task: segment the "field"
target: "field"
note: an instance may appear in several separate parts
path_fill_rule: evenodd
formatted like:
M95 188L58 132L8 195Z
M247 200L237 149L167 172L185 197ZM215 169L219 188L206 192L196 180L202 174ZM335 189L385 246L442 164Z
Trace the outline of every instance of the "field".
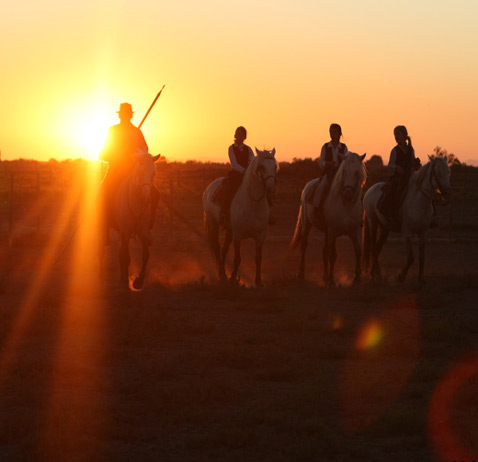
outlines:
M425 265L426 287L418 287L416 264L403 285L393 281L405 259L403 246L397 234L386 245L382 260L386 282L376 284L365 276L361 285L352 286L353 260L351 244L344 238L338 243L337 288L327 289L321 282L321 235L314 232L308 255L305 283L295 281L299 252L287 249L295 224L301 187L315 173L306 167L300 175L286 165L279 173L275 215L278 223L270 228L264 251L263 288L253 288L253 248L245 242L238 286L218 284L212 259L202 236L201 192L205 184L225 169L220 166L162 165L158 181L163 199L156 224L148 279L142 292L118 288L117 244L114 239L107 253L107 276L103 285L97 280L91 230L80 213L82 203L89 204L83 190L69 189L69 194L40 189L36 194L17 194L16 209L4 207L0 230L0 460L130 461L397 461L471 461L478 457L478 315L476 309L478 290L475 183L465 191L473 200L462 201L463 192L455 185L456 201L437 209L439 228L432 230ZM468 223L459 223L465 204ZM137 243L132 243L133 258L137 257ZM164 204L173 204L177 214Z

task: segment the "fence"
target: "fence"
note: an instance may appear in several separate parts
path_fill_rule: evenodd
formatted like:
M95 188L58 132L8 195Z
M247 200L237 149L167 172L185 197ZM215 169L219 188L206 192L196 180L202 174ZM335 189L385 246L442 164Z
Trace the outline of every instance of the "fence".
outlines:
M86 194L88 187L98 187L106 171L106 165L99 162L90 162L82 160L59 162L41 162L20 160L0 162L0 233L12 233L15 228L23 227L36 231L45 230L57 223L59 219L75 221L77 217L71 214L62 216L61 200L67 195L74 195L79 202L83 194ZM202 214L201 203L202 193L207 185L215 178L226 175L230 167L226 164L191 162L158 162L155 183L162 196L178 210L183 211L189 216ZM478 168L468 167L453 168L451 179L453 191L451 200L445 205L437 205L439 229L450 237L475 237L478 230ZM277 179L277 188L276 209L280 208L281 204L298 204L301 190L308 180L316 176L305 161L298 160L291 163L282 163ZM173 222L173 215L170 208L169 222Z

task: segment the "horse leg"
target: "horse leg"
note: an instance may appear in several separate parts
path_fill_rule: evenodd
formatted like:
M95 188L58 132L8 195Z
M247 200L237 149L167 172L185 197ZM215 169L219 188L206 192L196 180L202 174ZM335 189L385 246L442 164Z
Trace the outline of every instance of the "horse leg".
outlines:
M256 240L256 257L255 261L256 265L256 270L255 283L256 287L262 287L263 285L261 277L262 252L262 249L264 240L263 238L259 238L257 239Z
M410 267L414 261L413 249L412 246L411 238L412 237L408 236L405 239L405 245L408 251L407 261L404 267L396 279L400 282L404 282L406 278L406 276Z
M329 247L327 231L326 231L324 235L324 242L322 254L323 258L323 269L324 273L323 276L323 280L327 285L329 278L329 262L330 264L329 255Z
M142 264L141 268L140 273L135 279L133 283L133 287L137 290L141 289L143 285L146 272L146 267L150 257L149 244L149 240L147 236L143 236L141 239L142 255Z
M374 235L372 241L372 256L373 262L372 267L372 271L371 273L375 280L382 280L381 270L378 259L381 252L384 244L388 238L389 230L383 227L380 227L380 236L378 240L377 239L378 225L375 225Z
M103 282L104 278L104 263L105 247L103 244L103 242L99 242L98 245L98 261L99 265L98 270L98 277L100 282Z
M240 245L241 243L239 239L234 239L234 257L233 270L231 274L230 280L235 282L236 280L237 282L237 276L238 270L241 260L240 249Z
M308 238L311 228L311 223L307 219L304 224L302 233L301 238L301 250L300 261L299 266L298 279L304 280L305 260L305 256L306 250L308 246Z
M228 231L227 229L225 238L222 249L221 250L218 267L218 271L219 277L221 281L226 281L227 279L226 273L225 270L226 259L228 251L232 238L232 233L229 229Z
M371 257L371 230L369 221L366 217L364 221L363 234L363 261L364 271L368 271L369 266Z
M121 239L120 250L119 254L120 272L120 285L128 285L128 273L130 261L129 246L129 239L122 235Z
M207 238L216 264L218 275L220 278L221 255L220 251L219 236L219 225L211 220L211 218L206 215L206 220Z
M334 274L334 267L336 259L337 254L336 251L336 240L337 239L328 237L328 239L327 237L328 242L329 266L329 273L327 281L327 286L330 287L334 287L335 285Z
M425 248L426 240L424 233L419 236L419 282L422 286L423 285L425 284L425 280L423 275L424 271L425 252Z
M354 249L355 256L356 260L355 275L353 283L355 284L360 282L361 276L361 266L362 250L360 240L360 231L358 231L350 236Z

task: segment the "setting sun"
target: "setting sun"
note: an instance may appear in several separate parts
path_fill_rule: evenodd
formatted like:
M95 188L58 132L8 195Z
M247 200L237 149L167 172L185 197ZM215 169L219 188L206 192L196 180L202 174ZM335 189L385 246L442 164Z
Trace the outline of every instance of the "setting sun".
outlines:
M83 157L90 160L98 160L98 154L102 147L105 139L106 134L105 127L107 127L105 120L100 117L95 117L91 119L84 119L78 118L78 122L72 125L72 139L80 148L84 153Z
M464 8L451 1L436 1L433 7L410 0L397 4L367 0L363 2L344 0L338 3L302 1L261 2L246 0L239 10L227 2L178 0L161 2L143 0L135 7L123 2L112 10L108 2L86 0L79 5L55 0L46 4L26 0L11 4L0 20L1 42L11 44L2 54L2 86L0 90L4 110L0 118L2 159L29 158L41 160L83 157L96 160L104 132L117 121L115 112L121 102L130 102L136 112L133 123L138 125L161 86L166 83L166 90L149 117L143 131L151 152L160 152L172 160L227 161L227 148L238 125L247 127L249 145L276 146L279 161L318 156L332 122L340 123L349 150L388 158L394 143L393 126L406 124L418 156L424 162L438 145L465 161L477 162L475 138L478 66L476 58L477 40L474 24L478 7L469 1ZM58 120L45 119L45 114L55 114Z
M89 106L85 103L76 105L73 104L65 110L58 122L58 126L62 135L62 143L71 146L77 157L81 157L90 160L96 160L105 140L108 127L115 123L115 115L114 111L97 104Z

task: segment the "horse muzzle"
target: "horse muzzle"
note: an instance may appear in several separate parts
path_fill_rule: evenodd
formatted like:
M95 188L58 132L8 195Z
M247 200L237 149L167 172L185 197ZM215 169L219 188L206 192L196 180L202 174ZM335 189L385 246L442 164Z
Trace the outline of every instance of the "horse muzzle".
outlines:
M345 186L342 190L342 198L344 201L345 202L353 202L355 198L354 189L353 187L349 186Z
M443 188L443 190L440 190L440 192L444 200L447 201L451 198L452 193L452 189L450 188Z

